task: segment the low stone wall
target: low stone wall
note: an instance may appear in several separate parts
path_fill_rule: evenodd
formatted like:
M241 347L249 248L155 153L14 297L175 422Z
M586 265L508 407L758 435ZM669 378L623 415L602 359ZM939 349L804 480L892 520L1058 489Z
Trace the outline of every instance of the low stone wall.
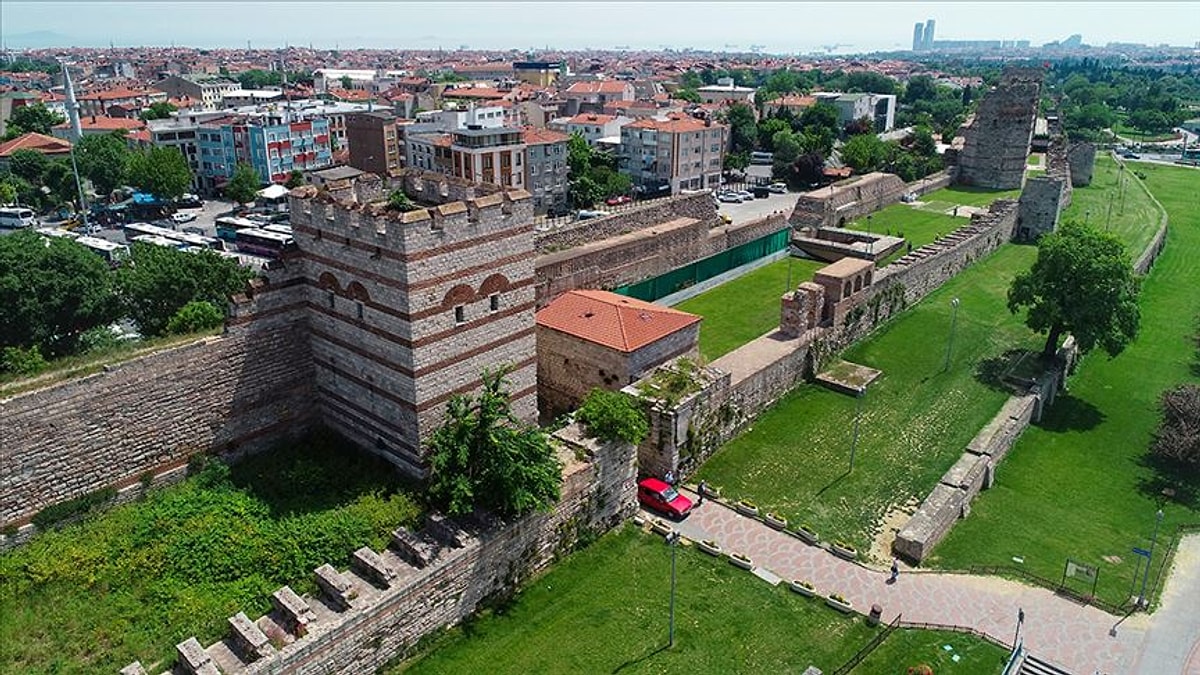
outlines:
M203 648L193 637L177 646L183 672L203 672L214 667L226 675L280 673L295 675L372 672L407 653L422 637L466 619L488 600L516 591L521 583L571 549L586 532L603 532L621 523L636 511L633 447L626 445L601 445L583 438L574 425L555 435L564 444L560 457L565 461L561 499L551 512L532 514L508 523L486 518L456 520L433 516L420 532L396 531L391 548L380 553L360 548L350 569L343 573L326 564L315 570L320 591L316 597L300 597L285 586L274 595L275 611L250 623L242 614L231 618L231 637Z
M947 169L918 180L908 183L906 187L908 192L912 193L919 197L934 191L948 187L953 181L953 177Z
M789 221L795 230L804 227L841 227L855 219L900 201L909 188L897 175L875 172L837 182L830 186L805 193L799 199Z
M159 474L184 465L192 454L263 448L282 436L304 432L314 417L310 354L303 332L303 286L289 281L271 286L255 286L252 295L235 298L225 335L199 340L108 366L99 373L58 383L0 400L0 527L25 524L43 507L109 487L121 488L140 483L144 474Z
M694 218L710 228L721 223L712 197L708 192L676 196L653 202L648 205L610 216L566 224L561 228L535 233L535 247L539 254L551 253L611 238L652 227L679 218Z

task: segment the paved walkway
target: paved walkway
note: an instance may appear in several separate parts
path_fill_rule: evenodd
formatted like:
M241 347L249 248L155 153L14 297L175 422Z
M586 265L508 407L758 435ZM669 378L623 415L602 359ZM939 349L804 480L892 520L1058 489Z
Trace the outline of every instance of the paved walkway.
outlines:
M1123 621L1094 607L1081 606L1048 590L999 578L940 573L902 573L895 584L886 583L890 574L837 558L822 548L811 546L712 501L706 501L688 518L674 527L691 540L713 539L726 551L746 554L759 566L786 580L797 579L811 581L821 595L837 592L851 601L855 610L865 614L873 604L881 605L885 622L901 613L907 622L952 624L974 628L1008 644L1013 640L1019 608L1024 610L1023 640L1032 653L1079 675L1131 673L1144 638L1147 620L1140 614ZM1152 671L1164 675L1173 671Z
M1130 672L1145 675L1159 675L1177 673L1188 675L1200 675L1200 535L1191 535L1181 540L1175 555L1173 565L1161 597L1162 605L1150 618L1150 626L1134 667Z

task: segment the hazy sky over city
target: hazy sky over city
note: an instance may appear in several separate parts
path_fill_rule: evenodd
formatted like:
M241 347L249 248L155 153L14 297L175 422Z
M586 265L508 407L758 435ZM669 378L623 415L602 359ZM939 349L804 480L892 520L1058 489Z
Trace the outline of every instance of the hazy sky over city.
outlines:
M839 52L908 49L914 22L935 18L938 39L1030 39L1035 46L1081 32L1085 43L1100 45L1113 41L1190 46L1200 40L1200 2L1090 2L1012 3L998 2L822 3L578 2L331 2L280 0L273 2L101 2L32 2L0 1L0 35L6 47L89 46L183 45L221 47L277 48L286 44L349 48L522 48L687 48L746 50L753 44L772 52L789 53L833 49Z

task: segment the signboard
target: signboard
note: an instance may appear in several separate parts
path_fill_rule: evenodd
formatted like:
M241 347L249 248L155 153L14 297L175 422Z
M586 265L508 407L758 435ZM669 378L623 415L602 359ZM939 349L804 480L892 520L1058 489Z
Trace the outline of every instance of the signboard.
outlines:
M1085 579L1089 581L1095 581L1099 572L1096 567L1091 566L1068 559L1066 567L1066 576L1068 577Z
M1151 556L1150 551L1140 548L1135 547L1131 550L1134 554L1148 558Z

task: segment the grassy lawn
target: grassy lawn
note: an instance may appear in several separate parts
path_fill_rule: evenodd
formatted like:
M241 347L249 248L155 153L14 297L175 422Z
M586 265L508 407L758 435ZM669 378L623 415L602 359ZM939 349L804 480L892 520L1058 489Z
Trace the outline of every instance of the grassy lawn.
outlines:
M487 673L497 675L512 673L800 673L810 664L829 672L841 665L877 633L861 617L838 614L818 600L802 598L782 585L773 587L747 573L686 546L678 549L675 647L667 650L670 554L662 540L628 526L607 535L530 584L503 613L486 613L464 626L448 631L430 643L422 656L386 669L383 673ZM898 645L894 656L900 662L919 657L943 638L928 633L926 639Z
M1119 136L1141 142L1154 142L1167 141L1175 138L1174 133L1146 133L1126 125L1122 119L1114 125L1113 130Z
M977 381L974 373L979 362L1017 346L1039 347L1041 340L1024 328L1021 317L1010 315L1004 303L1011 276L1031 265L1036 249L1007 244L987 259L971 267L883 329L875 337L849 350L843 358L884 371L865 396L854 472L847 475L855 409L855 399L812 385L801 385L760 417L749 431L729 443L704 465L696 478L722 487L732 496L745 497L796 522L812 525L826 539L843 538L865 551L879 522L892 505L922 499L932 484L956 461L965 445L1000 408L1008 394ZM951 318L950 299L960 297L951 368L943 371Z
M1195 335L1200 308L1200 264L1200 211L1196 197L1200 171L1137 163L1147 177L1147 185L1168 211L1171 223L1166 248L1143 285L1141 330L1137 340L1114 360L1102 354L1089 355L1070 382L1070 396L1055 405L1041 424L1026 431L998 472L998 483L975 501L970 518L960 522L935 552L934 564L961 569L972 564L1011 565L1013 556L1022 557L1027 570L1057 580L1068 556L1100 567L1098 595L1112 602L1125 601L1134 585L1136 561L1130 547L1148 547L1157 508L1164 510L1160 547L1177 524L1200 522L1200 489L1197 481L1156 469L1145 453L1159 418L1157 399L1162 391L1183 382L1197 382ZM1164 486L1177 490L1174 500L1162 497Z
M999 190L959 185L952 185L922 196L921 201L946 201L955 204L980 207L988 206L997 199L1004 198L1015 199L1019 197L1020 190Z
M1147 195L1134 183L1134 179L1124 173L1140 170L1143 165L1130 163L1124 172L1119 171L1117 163L1106 153L1097 156L1093 179L1089 186L1073 189L1071 206L1063 212L1063 218L1085 221L1094 226L1108 229L1125 241L1133 258L1137 257L1153 237L1159 223L1159 211ZM1122 177L1125 182L1123 200L1119 181Z
M778 326L780 314L780 297L788 290L789 260L784 259L759 268L677 305L676 309L704 316L699 338L700 352L705 359L711 361L757 338ZM810 280L814 272L828 263L791 257L791 284L793 288L801 282Z
M394 527L415 522L419 509L401 492L393 470L380 460L357 454L335 439L314 439L298 446L277 449L248 459L229 470L216 462L180 485L152 492L143 500L112 509L76 525L43 534L25 546L0 555L0 673L112 673L138 658L152 673L164 670L174 658L174 645L193 635L206 645L228 633L227 617L244 610L253 619L269 610L269 595L285 583L302 593L313 590L312 569L327 561L344 568L352 552L364 544L382 549Z
M850 672L854 675L899 675L906 672L907 667L923 664L931 667L936 675L972 675L1001 672L1009 656L1009 651L968 634L946 631L901 629L894 632L862 662Z

